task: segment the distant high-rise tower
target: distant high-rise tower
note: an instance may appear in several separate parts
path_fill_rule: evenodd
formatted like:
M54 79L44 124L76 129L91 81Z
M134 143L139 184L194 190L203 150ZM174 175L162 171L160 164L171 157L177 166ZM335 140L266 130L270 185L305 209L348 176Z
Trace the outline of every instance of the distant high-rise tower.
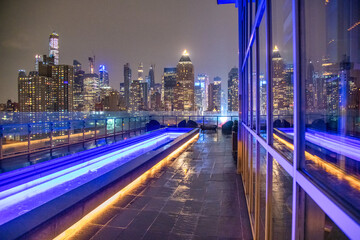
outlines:
M238 74L238 68L234 67L235 68L232 68L228 74L228 111L238 111L239 108L238 103L239 105L238 96L238 85L239 81Z
M82 68L82 66L80 62L76 60L73 60L74 73L75 72L77 72L81 70Z
M138 67L138 79L136 80L143 81L144 80L143 75L143 63L140 63Z
M205 74L200 74L197 76L197 80L195 82L195 98L196 110L198 111L202 111L206 110L206 106L207 102L206 100L207 92L207 86L209 79L208 80L209 77Z
M185 49L177 66L176 83L175 90L175 94L174 111L194 111L195 109L194 81L194 67L190 59L189 54Z
M91 57L88 58L90 66L90 74L94 74L95 60L95 56Z
M221 109L221 78L219 77L215 77L214 79L214 83L209 84L208 89L208 110L211 111L220 111Z
M109 86L109 75L105 67L105 65L100 65L99 72L100 86Z
M42 62L42 56L37 54L35 57L35 71L39 72L39 63Z
M124 65L124 90L125 102L126 108L129 108L130 106L130 89L132 74L132 73L129 62Z
M154 71L155 65L151 65L149 71L149 84L150 84L149 88L153 88L155 85L155 80Z
M285 65L284 64L283 59L280 54L279 50L276 45L273 50L272 57L273 73L272 71L273 83L273 113L275 116L278 115L288 115L289 113L289 107L290 103L289 92L290 85L287 82L284 76Z
M57 33L53 32L49 37L49 56L52 57L53 55L54 59L54 64L57 65L59 64L59 35Z
M164 68L164 72L162 86L162 101L164 105L164 110L167 111L173 111L174 109L174 92L176 84L176 68Z

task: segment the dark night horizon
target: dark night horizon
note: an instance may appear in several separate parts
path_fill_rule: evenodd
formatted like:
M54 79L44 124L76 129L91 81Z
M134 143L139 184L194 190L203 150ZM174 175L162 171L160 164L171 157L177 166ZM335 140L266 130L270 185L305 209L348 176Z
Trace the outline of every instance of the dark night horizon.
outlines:
M160 83L164 67L176 66L184 49L188 50L195 69L195 75L206 72L212 80L216 75L227 81L227 75L231 68L237 65L238 48L237 43L237 10L231 6L217 6L216 0L186 0L182 1L172 0L153 0L143 1L139 0L123 1L110 0L106 1L64 1L60 2L40 0L36 1L14 1L6 0L0 2L0 21L7 24L0 25L0 52L2 64L0 66L1 75L0 102L6 102L8 98L17 102L17 77L19 69L25 69L27 73L34 70L34 58L36 54L48 54L48 45L49 35L53 30L59 34L60 54L60 64L72 64L74 59L81 62L85 71L89 71L88 57L95 55L97 68L101 64L106 65L110 75L110 85L119 90L119 83L123 81L123 65L129 61L134 74L140 61L144 63L144 74L147 74L150 64L155 64L155 81Z

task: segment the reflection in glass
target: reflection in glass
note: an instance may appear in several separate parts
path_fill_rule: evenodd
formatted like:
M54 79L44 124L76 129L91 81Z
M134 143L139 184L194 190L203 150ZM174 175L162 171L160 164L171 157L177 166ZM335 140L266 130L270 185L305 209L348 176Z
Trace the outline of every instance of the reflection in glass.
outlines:
M273 163L273 186L272 197L273 195L272 204L272 223L273 231L272 235L274 239L283 240L291 239L292 215L292 186L293 180L291 176L282 168L278 162L274 158Z
M338 227L322 210L306 193L305 202L306 206L305 215L305 239L315 239L319 240L323 239L330 240L339 240L348 239L346 236Z
M342 201L356 217L360 219L360 109L360 25L356 23L360 20L360 1L338 0L324 2L320 1L306 0L304 6L304 26L303 41L306 54L302 59L302 63L305 67L302 74L305 82L306 128L306 147L305 160L302 164L303 170L310 176L334 193L338 200Z
M281 140L285 139L287 141L292 142L292 136L287 133L286 129L293 129L293 62L292 13L292 0L274 0L272 9L273 23L272 21L273 35L272 66L273 70L272 74L273 88L273 107L274 147L286 158L292 161L293 155L292 150L286 147Z

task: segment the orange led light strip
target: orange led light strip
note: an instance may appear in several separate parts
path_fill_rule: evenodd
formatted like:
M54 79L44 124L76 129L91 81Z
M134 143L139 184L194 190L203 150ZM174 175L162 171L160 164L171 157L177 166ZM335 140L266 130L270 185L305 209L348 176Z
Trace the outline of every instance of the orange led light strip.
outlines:
M128 185L115 194L100 205L90 212L77 222L53 239L58 240L68 239L74 236L80 229L100 215L108 208L110 207L123 196L129 192L140 186L148 179L153 176L168 163L168 161L177 156L181 153L192 143L199 137L199 132L197 134L170 154L140 176Z
M310 160L316 164L317 164L322 167L325 171L336 177L340 180L344 180L348 181L350 185L354 188L358 190L360 190L360 180L352 176L345 173L345 172L334 165L322 159L317 156L305 151L305 159ZM278 141L280 142L293 151L294 150L294 146L290 143L285 140L274 134L273 133L274 138Z

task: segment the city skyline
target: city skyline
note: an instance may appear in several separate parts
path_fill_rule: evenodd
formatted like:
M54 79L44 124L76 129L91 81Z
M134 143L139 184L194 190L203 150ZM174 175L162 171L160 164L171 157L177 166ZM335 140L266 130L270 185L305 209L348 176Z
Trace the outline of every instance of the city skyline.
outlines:
M8 25L0 27L0 50L4 63L1 67L2 74L0 78L1 83L8 87L0 92L0 102L5 102L9 99L16 100L17 85L12 83L17 79L18 69L25 69L27 73L34 70L35 55L49 54L48 37L55 30L59 35L59 56L60 64L72 64L74 58L83 64L83 69L88 72L88 57L96 55L96 72L100 65L105 65L110 75L110 86L118 90L120 82L123 82L123 65L129 62L131 66L135 66L140 62L144 62L144 69L148 70L151 64L155 64L155 82L160 84L163 68L171 67L184 49L188 49L196 66L195 75L205 73L212 78L219 75L224 80L229 70L237 62L236 23L236 10L229 6L220 10L210 1L182 1L181 4L175 1L153 1L139 4L137 0L130 3L121 3L110 1L104 4L93 2L84 16L72 15L70 19L60 17L65 12L73 13L72 8L79 9L85 3L81 2L67 2L58 7L56 14L45 11L55 2L41 2L31 3L21 2L13 3L2 1L0 20L13 19ZM111 17L105 16L95 10L100 4L110 12ZM31 11L33 17L31 23L25 22ZM141 17L137 20L131 19L130 14L135 14ZM177 11L180 7L188 18L182 19L182 13ZM14 13L19 16L15 19L10 17ZM162 7L169 11L161 11ZM229 27L222 28L223 24ZM112 36L107 39L103 36ZM26 13L21 9L27 9ZM169 19L163 23L163 19ZM219 37L214 38L214 34ZM123 9L127 9L126 13Z

